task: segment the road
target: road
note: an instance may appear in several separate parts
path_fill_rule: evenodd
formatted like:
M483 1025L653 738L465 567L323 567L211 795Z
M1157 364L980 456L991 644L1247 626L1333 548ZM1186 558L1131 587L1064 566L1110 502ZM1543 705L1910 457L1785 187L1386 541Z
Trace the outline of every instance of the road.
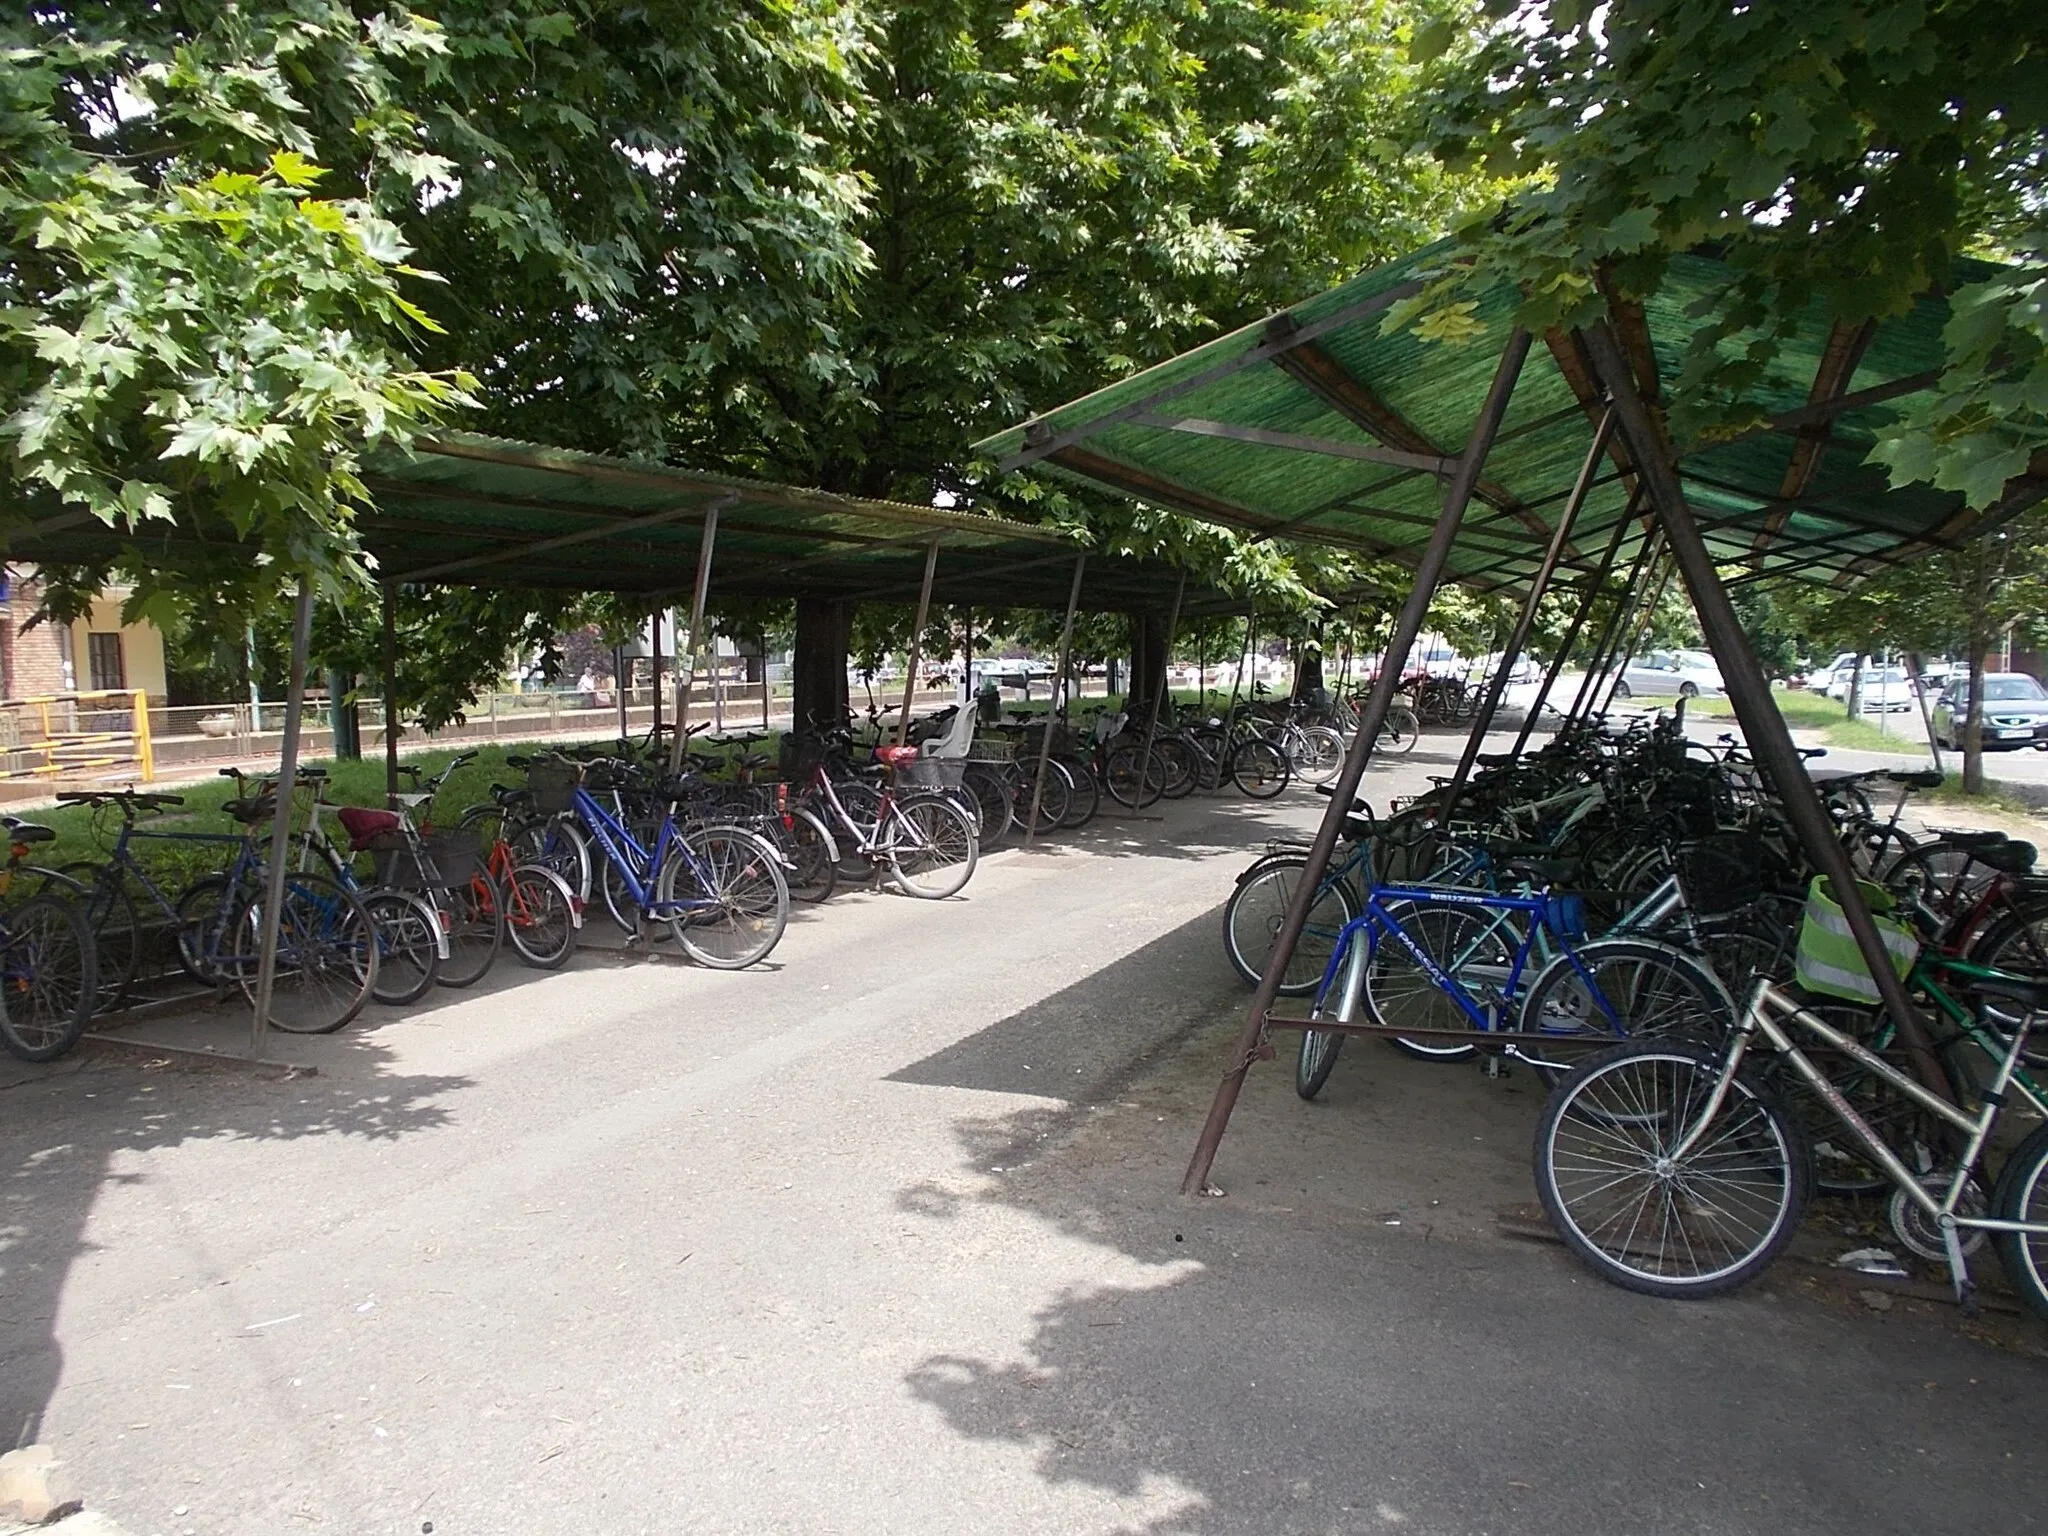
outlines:
M555 976L512 976L327 1040L280 1042L320 1074L283 1080L79 1060L0 1092L0 1423L58 1451L63 1486L137 1536L213 1533L644 1533L1907 1532L2038 1529L2047 1477L2048 1354L2041 1329L1902 1302L1882 1314L1787 1278L1716 1304L1662 1304L1603 1286L1556 1249L1501 1237L1494 1212L1530 1199L1526 1152L1537 1087L1354 1048L1318 1105L1295 1099L1286 1062L1256 1070L1215 1173L1226 1196L1184 1201L1174 1188L1245 1000L1219 955L1217 911L1250 847L1311 824L1305 794L1271 808L1218 799L1097 828L1054 849L992 856L962 899L934 905L860 892L798 919L767 969L738 976L594 956ZM1433 739L1370 788L1378 799L1442 770L1450 746Z

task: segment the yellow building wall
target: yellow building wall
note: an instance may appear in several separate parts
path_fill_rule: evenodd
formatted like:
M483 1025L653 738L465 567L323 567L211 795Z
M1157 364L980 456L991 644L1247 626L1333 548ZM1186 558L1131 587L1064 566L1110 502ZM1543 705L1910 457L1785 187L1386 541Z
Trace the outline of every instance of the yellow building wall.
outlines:
M121 637L126 689L145 691L153 703L163 700L166 687L166 666L162 634L147 623L123 625L120 615L126 593L110 593L95 597L89 619L72 625L72 656L77 689L84 690L91 688L88 633L119 633Z

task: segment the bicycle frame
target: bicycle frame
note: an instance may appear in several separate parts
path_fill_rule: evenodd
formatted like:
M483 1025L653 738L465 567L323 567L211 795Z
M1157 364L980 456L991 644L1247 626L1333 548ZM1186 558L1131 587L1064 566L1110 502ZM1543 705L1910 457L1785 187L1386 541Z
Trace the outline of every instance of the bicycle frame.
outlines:
M648 916L664 916L717 904L704 897L676 897L663 902L654 894L661 868L672 853L686 861L699 891L705 887L705 869L676 831L673 810L665 811L659 824L653 850L644 848L633 834L579 783L573 787L573 804L579 820L619 872L635 905Z
M1968 1138L1956 1166L1963 1172L1975 1167L1994 1128L2026 1041L2028 1020L2022 1019L1976 1114L1967 1114L1888 1063L1853 1038L1796 1004L1767 979L1758 982L1725 1054L1720 1074L1697 1120L1665 1156L1675 1166L1698 1144L1719 1112L1753 1039L1760 1033L1778 1055L1787 1061L1900 1189L1940 1227L1959 1299L1969 1290L1967 1268L1956 1232L1961 1229L2048 1235L2048 1225L1957 1214L1957 1207L1971 1185L1967 1177L1952 1178L1944 1197L1937 1200L1780 1025L1781 1016L1844 1054Z

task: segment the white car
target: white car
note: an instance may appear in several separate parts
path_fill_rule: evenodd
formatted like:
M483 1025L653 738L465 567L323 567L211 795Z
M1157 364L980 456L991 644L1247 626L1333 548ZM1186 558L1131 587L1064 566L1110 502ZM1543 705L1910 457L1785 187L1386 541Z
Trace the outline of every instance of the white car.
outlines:
M1613 698L1618 702L1635 696L1692 698L1720 696L1724 691L1722 677L1712 665L1703 665L1678 652L1663 651L1651 653L1629 664L1614 692Z
M1915 697L1911 678L1902 667L1866 667L1863 673L1860 698L1860 709L1865 712L1902 712L1915 708ZM1846 703L1846 688L1841 696Z
M1855 653L1840 653L1829 663L1805 674L1801 681L1803 686L1808 690L1825 694L1832 685L1837 674L1854 665L1857 659Z

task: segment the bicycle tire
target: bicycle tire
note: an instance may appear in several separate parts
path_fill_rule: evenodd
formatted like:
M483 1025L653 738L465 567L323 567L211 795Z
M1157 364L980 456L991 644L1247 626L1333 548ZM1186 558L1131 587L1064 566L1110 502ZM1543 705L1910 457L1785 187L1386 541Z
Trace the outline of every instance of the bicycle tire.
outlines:
M1128 809L1141 810L1156 802L1163 791L1165 772L1156 752L1146 755L1141 744L1133 743L1111 748L1104 753L1102 783L1112 797Z
M279 942L268 1026L291 1034L335 1033L356 1017L371 997L376 982L378 954L372 923L361 902L349 891L320 875L288 873L279 916ZM260 893L239 902L230 926L236 980L253 1007L257 988L262 922Z
M441 964L437 985L461 990L474 984L490 971L504 945L506 920L504 895L488 871L479 867L466 882L434 893L447 926L448 956Z
M538 865L514 866L506 880L497 884L504 897L506 937L522 964L537 970L553 970L565 965L577 946L579 926L574 895L558 872Z
M1469 907L1411 902L1389 903L1388 913L1440 970L1456 978L1482 1005L1492 1000L1504 1007L1496 990L1468 971L1475 965L1506 972L1521 937L1503 915ZM1440 990L1397 940L1381 933L1364 964L1363 999L1371 1018L1380 1025L1407 1025L1421 1029L1470 1029L1471 1021L1448 994ZM1446 1062L1468 1059L1477 1054L1477 1045L1388 1036L1394 1048L1421 1061Z
M0 1041L11 1055L32 1063L49 1063L71 1050L88 1028L99 995L93 934L84 914L75 903L53 893L42 893L7 908L0 920Z
M1615 936L1578 945L1574 953L1559 953L1530 981L1518 1011L1518 1029L1561 1040L1674 1039L1712 1046L1722 1040L1735 1021L1736 1005L1706 963L1657 940ZM1567 1068L1562 1064L1531 1061L1538 1075L1552 1084Z
M765 841L734 828L711 827L694 830L682 838L690 857L679 847L668 857L657 879L657 900L669 908L671 930L679 946L694 961L715 969L738 970L762 961L777 946L786 926L790 898L777 853ZM677 910L675 902L697 898L716 906ZM680 898L675 888L680 874L691 881L690 894Z
M1999 1219L2012 1222L2048 1223L2048 1124L2037 1127L2008 1155L1993 1190L1991 1209ZM1995 1246L2010 1283L2027 1307L2043 1320L2048 1322L2048 1235L2003 1231L1995 1233Z
M44 889L53 889L58 881L82 888L75 899L79 900L94 934L99 997L96 1012L116 1008L134 983L145 944L140 917L118 869L83 863L65 866L62 871L48 871Z
M1303 1099L1313 1101L1328 1083L1347 1037L1339 1032L1304 1029L1296 1060L1296 1093ZM1311 1018L1332 1017L1345 1024L1354 1021L1362 992L1364 969L1370 958L1364 935L1360 935L1347 954L1343 970L1332 980L1335 987L1334 1000L1329 992L1318 998L1311 1011Z
M822 819L809 810L798 807L789 811L789 824L784 833L783 845L793 867L785 871L785 878L792 900L818 905L828 899L836 889L839 877L836 843Z
M1017 799L1017 815L1021 824L1031 822L1035 793L1037 797L1037 816L1033 830L1035 836L1045 836L1062 829L1073 797L1073 787L1070 775L1055 759L1048 759L1042 786L1036 779L1036 764L1031 764L1026 783L1019 788Z
M935 795L921 795L897 802L884 846L892 877L903 894L926 900L945 899L958 893L972 877L978 862L978 846L967 818L949 798Z
M970 762L963 770L962 788L974 796L978 807L980 823L978 837L981 849L986 852L999 845L1009 833L1016 819L1009 788L1001 774Z
M1792 1238L1810 1195L1810 1158L1796 1119L1745 1070L1737 1073L1715 1123L1678 1162L1668 1156L1720 1079L1721 1055L1679 1042L1627 1042L1596 1053L1567 1072L1550 1094L1536 1132L1533 1162L1539 1197L1554 1228L1579 1258L1612 1284L1666 1299L1712 1295L1741 1287L1763 1272ZM1650 1241L1671 1231L1675 1217L1684 1241L1678 1250L1649 1250ZM1643 1234L1642 1219L1654 1207L1659 1218L1653 1230Z
M1345 743L1341 735L1329 727L1317 725L1304 725L1298 728L1299 753L1289 762L1293 772L1306 783L1313 785L1324 783L1335 777L1342 767L1346 753Z
M1250 985L1257 986L1306 862L1305 855L1277 854L1261 859L1241 876L1225 905L1223 920L1224 951L1235 972ZM1344 927L1358 915L1356 899L1344 880L1326 881L1314 897L1302 933L1279 988L1279 995L1302 996L1316 992Z
M1412 751L1421 732L1420 720L1415 711L1407 706L1396 705L1389 708L1375 744L1375 752L1384 751L1399 755Z
M1263 738L1254 738L1239 743L1230 754L1230 777L1240 792L1254 799L1264 800L1276 797L1287 787L1292 775L1286 756L1276 744Z
M1183 738L1176 735L1163 735L1155 743L1155 750L1161 759L1163 775L1161 793L1164 798L1177 800L1187 797L1199 786L1201 775L1199 753Z
M194 880L180 893L175 909L177 927L174 945L182 970L193 980L212 988L225 987L231 980L230 968L220 962L231 957L234 942L232 929L227 926L227 882L223 875L207 875Z
M574 897L587 908L593 894L594 856L589 837L575 821L565 814L526 822L508 831L506 839L511 845L515 865L535 864L556 870L569 886Z
M378 968L372 999L387 1006L402 1006L418 1000L433 988L440 966L440 924L432 906L413 893L383 888L364 892L360 897L378 935Z
M1101 789L1089 764L1081 759L1055 753L1051 766L1061 772L1067 780L1070 798L1068 808L1060 823L1061 830L1077 830L1086 826L1096 817L1100 809Z

